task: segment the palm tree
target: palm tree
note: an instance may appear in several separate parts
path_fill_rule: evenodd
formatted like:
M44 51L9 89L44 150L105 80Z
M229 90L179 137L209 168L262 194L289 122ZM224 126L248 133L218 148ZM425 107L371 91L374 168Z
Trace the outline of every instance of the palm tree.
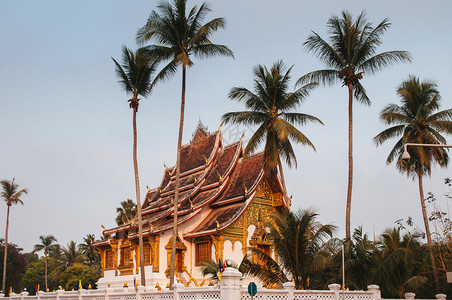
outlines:
M83 254L80 250L75 241L70 241L67 245L67 247L63 247L62 250L62 254L61 259L66 269L70 267L75 263L83 263L86 257Z
M121 225L129 222L136 216L137 212L137 205L130 199L125 200L127 201L122 201L121 203L121 207L116 208L117 214L116 221L117 225Z
M364 11L354 20L349 12L343 11L341 17L333 15L327 22L330 34L330 42L326 41L313 31L304 44L308 51L313 53L330 68L311 72L298 79L298 84L309 82L317 82L330 85L339 81L348 88L348 138L349 142L348 153L349 168L348 175L348 184L346 210L346 238L350 240L350 222L353 176L353 116L352 112L353 96L358 102L370 105L370 101L360 81L364 75L372 74L390 65L400 62L410 62L411 58L409 53L405 51L390 51L376 54L377 47L382 43L381 36L391 25L386 18L374 28L366 19Z
M378 284L382 287L382 291L385 297L397 297L404 298L406 290L411 291L421 286L425 286L427 282L425 277L417 274L421 273L419 269L422 267L422 251L421 246L418 240L421 235L407 233L401 237L400 228L395 228L391 230L387 230L382 234L381 251L381 259L376 267L375 279Z
M308 138L293 125L303 125L309 122L324 124L319 119L311 115L301 113L289 112L303 102L316 85L311 83L297 89L293 92L289 92L289 86L291 67L287 69L282 61L278 61L268 70L266 66L256 65L253 70L255 86L254 93L243 87L234 87L229 94L229 98L235 100L243 102L248 110L246 111L230 112L223 115L222 119L224 123L234 123L246 125L255 125L259 126L249 141L244 151L245 155L253 153L261 143L265 141L264 156L264 169L266 173L275 172L278 165L281 169L281 156L289 167L297 164L291 141L309 146L315 150L314 146Z
M401 105L394 104L390 104L384 108L380 114L380 118L385 124L393 126L383 131L373 138L377 146L391 138L396 137L400 137L387 158L387 164L396 161L397 169L408 176L418 177L420 199L422 212L435 280L437 285L437 289L439 289L439 285L429 225L429 221L426 210L423 187L423 175L431 176L431 167L435 162L442 167L446 167L449 160L448 154L444 148L432 147L412 147L408 148L411 157L407 162L402 161L402 155L405 143L436 144L445 144L446 140L440 133L452 134L452 109L447 109L439 112L441 98L436 83L429 81L425 81L421 82L417 77L410 75L406 81L402 82L397 91L398 94L401 99Z
M79 250L85 255L89 262L89 265L92 266L94 261L96 263L99 259L99 255L96 248L93 248L92 245L95 239L95 235L93 234L87 234L83 239L83 243L79 245ZM128 201L129 201L133 204L132 200L128 199Z
M7 213L5 235L5 242L3 271L2 290L4 293L6 290L6 276L7 254L8 238L9 220L9 216L10 208L12 204L17 204L19 203L23 205L23 201L20 199L23 195L28 193L27 189L23 189L19 190L19 185L14 183L15 179L13 177L12 181L4 180L0 182L2 186L3 192L2 190L1 196L6 203L7 207Z
M39 251L44 250L45 264L45 291L48 291L48 268L47 259L49 252L49 251L55 244L53 243L57 242L57 239L52 235L42 236L42 234L39 238L41 242L40 244L35 244L34 247L33 253L35 253Z
M157 63L155 60L151 59L147 55L143 55L143 52L139 50L135 53L128 49L124 45L123 50L122 65L112 58L116 66L115 70L121 86L128 94L131 94L132 98L128 100L129 106L133 111L133 157L136 193L137 201L137 209L140 257L141 283L144 287L145 283L144 254L143 249L142 222L140 192L137 157L137 135L136 116L138 109L140 100L137 96L147 97L151 91L151 77L155 71Z
M203 23L205 16L210 10L204 2L198 9L195 5L187 14L186 5L186 0L175 0L171 3L167 2L161 2L157 7L159 11L153 10L149 16L147 22L137 33L137 43L142 44L148 41L153 40L159 44L145 47L148 54L159 59L168 60L170 61L159 73L156 77L155 82L166 79L173 75L176 71L178 66L182 66L182 85L181 108L177 149L176 178L174 204L173 237L177 237L178 201L179 197L180 175L180 156L182 141L185 104L186 76L187 68L193 66L192 55L199 58L206 58L218 55L233 56L233 52L225 46L212 43L210 39L212 34L221 28L225 28L225 20L222 18L216 18L204 24ZM170 265L170 287L172 288L174 281L176 238L173 238Z
M376 253L378 253L378 249L375 241L369 240L367 233L363 233L362 227L360 226L355 229L351 240L344 240L345 260L345 266L347 285L352 288L359 290L363 290L366 289L369 283L369 275L372 269L377 265L376 258Z
M331 238L336 227L330 224L324 225L315 220L318 214L309 209L295 212L287 210L280 215L276 213L271 227L270 237L274 242L275 251L278 258L278 263L274 260L265 252L255 248L251 248L251 252L255 258L254 262L245 257L240 267L240 271L246 274L255 276L267 284L282 284L292 279L295 284L295 289L307 288L309 277L326 267L330 254L327 248L328 243L326 239Z

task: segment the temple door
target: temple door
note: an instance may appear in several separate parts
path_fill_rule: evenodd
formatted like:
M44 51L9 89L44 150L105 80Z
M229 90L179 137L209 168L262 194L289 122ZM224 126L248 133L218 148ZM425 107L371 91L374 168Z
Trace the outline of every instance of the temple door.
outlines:
M176 250L176 267L175 265L176 272L181 273L183 272L182 268L183 264L183 254L182 250Z

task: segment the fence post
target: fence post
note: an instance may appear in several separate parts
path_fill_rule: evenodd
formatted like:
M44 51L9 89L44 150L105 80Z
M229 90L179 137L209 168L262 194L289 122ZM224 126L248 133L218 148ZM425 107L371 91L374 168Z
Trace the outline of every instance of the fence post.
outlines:
M436 299L439 300L445 300L447 299L447 295L445 294L436 294Z
M288 300L293 300L294 298L294 292L295 284L292 282L285 282L287 283L283 283L283 289L287 291L288 295Z
M403 294L405 295L405 299L412 300L415 298L415 293L408 292L408 293Z
M138 300L142 300L142 293L145 292L145 288L146 290L145 286L140 285L136 287L136 299Z
M241 282L240 282L242 275L237 269L231 267L227 267L223 273L222 271L222 278L220 288L220 300L240 299L240 292Z
M367 287L368 291L372 292L372 299L374 300L381 299L381 293L378 285L368 285Z
M37 299L40 300L42 296L46 295L45 294L45 292L43 291L38 290L36 296L37 294Z
M180 300L180 294L179 296L180 290L185 286L181 283L175 283L174 285L173 283L174 298L172 299L176 300Z
M79 296L79 300L83 300L83 295L87 294L87 290L83 289L79 289L78 291L79 293L78 298Z
M335 283L328 285L328 288L335 293L334 298L338 300L340 299L340 285Z
M56 299L56 300L60 300L60 296L63 295L64 295L64 290L60 289L56 291L57 296Z
M29 293L25 288L24 291L20 293L21 297L22 300L24 300L24 297L26 297L30 294Z
M108 286L104 289L105 293L105 300L109 300L109 295L111 290L109 286L107 285Z

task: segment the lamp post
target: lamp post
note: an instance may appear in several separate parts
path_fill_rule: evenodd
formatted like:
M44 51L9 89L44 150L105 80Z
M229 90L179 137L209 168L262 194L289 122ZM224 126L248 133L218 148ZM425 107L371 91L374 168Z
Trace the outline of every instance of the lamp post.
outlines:
M452 145L436 144L430 144L412 143L405 143L404 148L404 150L402 154L402 160L404 160L405 161L410 159L411 158L407 150L407 146L412 146L431 147L437 147L448 148L452 148Z

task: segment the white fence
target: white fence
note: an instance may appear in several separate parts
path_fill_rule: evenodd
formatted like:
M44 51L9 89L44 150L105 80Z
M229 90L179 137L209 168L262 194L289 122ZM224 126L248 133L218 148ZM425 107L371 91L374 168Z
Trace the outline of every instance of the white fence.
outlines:
M242 274L235 269L231 268L227 268L223 273L221 282L219 287L203 287L193 288L185 287L181 284L175 284L173 290L164 289L160 291L153 287L144 287L116 289L111 288L94 290L65 291L61 290L54 292L47 292L39 291L36 296L30 296L26 291L19 294L11 293L9 298L4 298L4 294L0 294L3 300L237 300L349 300L377 300L381 299L379 287L375 285L369 285L367 291L342 291L339 284L333 284L329 285L329 290L320 291L316 290L294 290L294 284L290 282L284 284L282 290L267 289L263 288L257 290L257 294L253 297L249 295L246 287L241 287L241 280ZM438 300L446 300L446 295L442 294L435 295ZM411 293L406 293L406 299L413 300L415 295Z

